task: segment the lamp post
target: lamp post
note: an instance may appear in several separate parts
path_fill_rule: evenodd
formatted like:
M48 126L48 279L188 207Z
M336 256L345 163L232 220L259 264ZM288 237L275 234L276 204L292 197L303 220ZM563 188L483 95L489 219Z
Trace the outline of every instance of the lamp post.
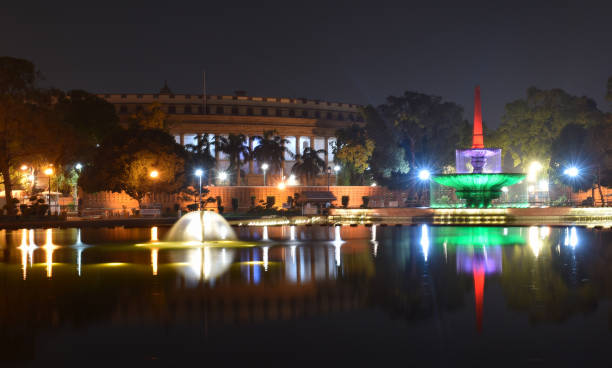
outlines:
M261 165L262 171L263 169L264 181L264 186L267 186L266 179L266 172L269 167L270 166L266 163L264 163Z
M338 173L340 170L341 169L339 165L335 165L333 169L334 169L335 177L335 185L338 186Z
M575 179L579 174L579 172L578 168L572 166L564 170L563 174L569 177L572 184ZM572 203L571 194L573 190L572 186L570 185L569 196L569 198L570 206L574 205Z
M77 174L77 181L74 185L74 204L76 209L78 210L78 187L77 182L78 182L78 178L80 175L83 165L80 163L76 163L75 166L75 170Z
M330 187L330 182L331 168L329 165L327 168L327 187L329 193Z
M159 177L159 173L158 171L154 169L155 170L150 171L149 175L151 179L157 179ZM151 198L153 193L153 191L151 194ZM153 199L152 197L151 199Z
M426 169L421 169L418 173L418 179L422 181L422 182L426 182L430 180L431 175L430 171ZM428 194L428 191L427 192Z
M49 167L43 172L48 176L48 215L51 215L51 175L52 175L54 171L53 168Z
M201 211L202 187L202 179L203 171L202 169L198 169L195 171L195 175L198 176L199 180L199 193L198 210Z

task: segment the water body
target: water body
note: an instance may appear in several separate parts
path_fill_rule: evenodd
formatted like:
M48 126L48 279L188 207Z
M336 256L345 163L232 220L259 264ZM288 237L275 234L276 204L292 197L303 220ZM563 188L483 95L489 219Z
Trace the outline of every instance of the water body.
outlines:
M241 248L163 247L158 241L166 236L169 228L71 229L0 231L0 360L3 366L34 366L54 360L110 362L120 366L129 359L174 364L179 360L231 363L237 360L274 366L292 364L297 360L321 360L329 366L343 360L423 366L510 366L610 366L612 362L612 232L579 228L430 227L421 225L412 227L349 227L303 226L235 229L239 239L260 241L258 246Z

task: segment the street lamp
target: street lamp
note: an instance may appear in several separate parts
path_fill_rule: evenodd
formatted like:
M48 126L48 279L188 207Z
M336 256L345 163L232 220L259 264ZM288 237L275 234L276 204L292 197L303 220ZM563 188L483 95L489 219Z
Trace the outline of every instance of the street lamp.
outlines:
M339 165L335 165L333 169L334 169L335 177L335 184L337 187L338 183L338 173L340 170L341 169Z
M429 170L427 169L421 169L418 173L418 179L422 181L422 182L426 182L430 180L431 174ZM423 191L428 193L427 189L423 189Z
M269 167L270 166L266 163L263 163L261 166L262 171L263 169L264 181L264 186L267 186L266 179L266 172Z
M152 170L149 174L150 177L154 179L159 177L159 172L156 170Z
M78 211L78 178L83 167L84 166L80 163L76 163L75 165L75 169L77 174L77 182L75 182L74 187L74 199L73 197L75 207Z
M222 182L224 182L226 179L227 181L228 175L225 171L221 171L218 175L218 179Z
M51 175L52 175L54 171L52 167L47 167L44 172L48 177L48 186L49 184L48 191L48 215L51 215Z
M563 173L571 179L572 185L575 179L579 174L580 173L579 169L573 166L572 167L566 168ZM570 186L569 195L569 199L570 205L572 205L572 201L571 197L573 189L571 185Z
M199 180L199 195L198 210L201 211L202 187L202 179L203 171L202 169L198 169L195 171L195 175L198 176Z

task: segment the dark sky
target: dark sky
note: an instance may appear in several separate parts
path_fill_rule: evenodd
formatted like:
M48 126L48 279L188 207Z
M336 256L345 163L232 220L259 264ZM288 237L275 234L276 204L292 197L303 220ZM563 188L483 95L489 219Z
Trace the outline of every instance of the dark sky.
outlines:
M468 117L472 114L473 86L481 84L485 123L499 125L505 103L524 96L529 85L544 88L560 87L573 94L591 96L604 111L611 107L604 99L607 78L612 75L612 1L590 2L489 1L480 3L464 1L441 2L331 1L233 1L218 0L193 2L167 1L158 4L154 1L118 5L108 2L44 2L14 1L0 5L0 54L31 59L47 78L47 83L63 89L80 88L95 92L157 92L166 78L174 93L199 93L201 89L201 70L206 69L208 93L228 94L240 88L252 95L301 97L365 104L381 104L388 95L410 90L439 95L464 106Z

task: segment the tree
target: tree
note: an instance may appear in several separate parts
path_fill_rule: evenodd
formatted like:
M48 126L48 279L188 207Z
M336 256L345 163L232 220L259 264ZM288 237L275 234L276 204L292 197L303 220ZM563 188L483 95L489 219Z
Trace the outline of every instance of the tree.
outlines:
M512 155L515 167L522 166L533 160L537 160L548 166L551 155L552 142L557 138L564 127L569 124L578 124L586 127L602 123L605 114L598 110L595 102L591 98L571 96L561 89L541 90L531 86L527 91L527 97L507 104L505 108L505 113L497 133L503 138L500 142L502 149Z
M186 152L183 147L176 143L173 137L163 131L155 129L142 129L135 127L111 135L101 144L96 153L93 162L85 166L79 180L79 185L87 192L109 191L118 192L123 191L138 201L140 206L146 194L152 192L159 192L176 193L185 187L185 170ZM158 178L153 178L149 175L154 170L158 172Z
M208 134L197 134L195 138L195 144L188 144L184 147L188 153L188 172L194 173L196 169L201 169L206 170L208 177L211 178L210 174L216 163L215 158L211 151L214 145L211 141L211 136Z
M324 160L319 157L319 154L325 154L326 150L315 150L309 147L305 147L303 153L296 155L296 162L292 168L292 173L299 177L301 181L305 177L307 185L311 185L313 177L314 178L326 169Z
M235 185L240 185L241 167L248 159L250 156L250 150L246 143L247 137L242 134L230 134L227 138L223 137L219 137L220 143L219 151L226 153L229 157L230 165L229 170L236 170Z
M374 141L368 137L365 129L354 123L352 126L347 128L336 131L337 140L333 148L335 160L343 166L342 173L348 180L348 185L364 185L366 178L364 174L369 166L369 161L372 156L375 146Z
M263 136L257 136L255 137L260 143L253 149L252 156L258 163L267 163L270 168L270 173L279 172L282 166L282 163L285 159L285 155L290 152L286 146L289 142L288 140L280 137L275 130L264 131Z
M63 137L71 134L69 130L62 131L63 127L52 109L51 105L53 95L52 91L44 91L37 88L37 84L42 77L31 61L9 57L0 57L0 172L6 198L7 214L12 215L16 214L12 193L14 188L11 176L23 163L40 161L49 157L57 157L56 151L63 146L58 141Z
M136 125L142 128L147 129L156 129L168 131L171 124L166 113L162 109L162 105L158 102L153 102L153 103L138 111L130 116L130 125Z
M387 98L387 103L379 106L375 109L370 107L365 110L367 124L366 129L375 143L375 147L371 162L376 179L383 184L393 187L404 187L413 179L406 175L411 168L426 166L432 168L447 166L454 163L455 149L464 135L465 125L463 118L463 108L452 102L444 102L441 97L406 91L402 96L391 96Z

